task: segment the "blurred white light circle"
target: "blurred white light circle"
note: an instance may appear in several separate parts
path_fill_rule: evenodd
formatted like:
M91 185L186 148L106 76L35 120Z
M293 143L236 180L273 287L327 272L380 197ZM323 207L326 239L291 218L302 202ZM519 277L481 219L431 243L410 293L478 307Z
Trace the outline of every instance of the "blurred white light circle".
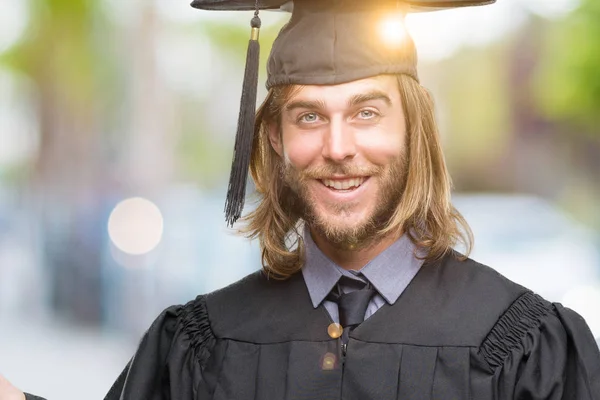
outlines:
M407 37L407 33L403 17L400 13L396 15L391 15L387 16L381 20L380 27L380 34L385 43L389 46L396 47L401 45L405 41Z
M140 197L136 197L127 199L117 204L111 213L108 223L108 231L110 239L116 247L125 253L133 255L141 255L149 252L159 244L162 238L163 232L163 217L159 209L155 204L148 200Z
M21 37L26 30L29 19L29 7L28 2L20 0L3 0L2 6L2 12L0 12L0 53L1 53L13 46Z
M596 338L600 338L600 285L588 285L577 287L571 290L564 295L562 302L564 306L572 309L578 313L585 319L593 334Z

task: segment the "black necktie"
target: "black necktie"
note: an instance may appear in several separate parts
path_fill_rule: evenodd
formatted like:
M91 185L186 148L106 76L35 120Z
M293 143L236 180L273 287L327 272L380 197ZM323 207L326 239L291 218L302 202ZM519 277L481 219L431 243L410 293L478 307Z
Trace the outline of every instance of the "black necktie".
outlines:
M346 277L342 277L326 299L338 303L339 317L340 323L344 329L344 337L346 340L350 331L363 322L367 307L371 299L376 292L369 284ZM340 286L344 284L347 280L351 281L354 286L359 285L358 289L347 293L343 293Z

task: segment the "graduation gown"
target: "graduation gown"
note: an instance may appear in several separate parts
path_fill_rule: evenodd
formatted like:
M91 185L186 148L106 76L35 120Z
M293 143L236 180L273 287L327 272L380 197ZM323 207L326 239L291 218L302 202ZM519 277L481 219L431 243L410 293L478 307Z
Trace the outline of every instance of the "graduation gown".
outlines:
M324 307L313 308L301 272L284 281L270 280L260 271L226 288L197 298L187 304L166 309L145 334L136 353L107 395L107 400L278 399L400 399L404 400L451 399L559 399L600 400L600 353L588 326L578 314L558 304L553 304L503 277L493 270L470 260L461 262L449 255L440 261L424 265L394 305L385 305L351 332L346 354L342 352L340 340L329 337L327 329L332 321Z
M186 305L170 307L161 314L145 335L135 355L108 393L108 400L275 399L478 399L600 399L600 353L586 324L580 316L558 304L552 304L491 270L472 261L459 262L450 256L441 262L425 265L393 306L385 305L352 332L344 355L339 340L330 338L326 330L331 320L323 306L313 309L302 275L297 274L287 281L268 280L260 271L227 288L198 298ZM39 399L28 394L26 399Z

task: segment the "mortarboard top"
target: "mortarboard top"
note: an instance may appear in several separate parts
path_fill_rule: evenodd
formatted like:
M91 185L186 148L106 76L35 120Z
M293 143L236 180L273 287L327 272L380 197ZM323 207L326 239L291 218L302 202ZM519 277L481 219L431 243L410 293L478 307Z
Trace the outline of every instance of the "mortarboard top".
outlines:
M383 19L394 13L403 17L406 13L430 11L490 4L496 0L297 0L293 1L283 0L195 0L190 4L195 8L209 10L255 10L251 23L252 28L247 57L234 154L225 210L227 223L231 226L240 216L243 208L246 183L254 134L257 83L258 79L258 37L260 22L258 15L260 10L275 10L292 11L291 19L281 30L273 44L267 65L267 88L287 84L310 85L324 85L339 84L382 74L406 74L418 80L416 50L410 36L405 32L397 42L387 42L380 32Z
M407 4L413 11L430 11L444 9L482 5L494 3L496 0L403 0L402 3ZM209 10L225 10L229 11L242 10L256 10L256 0L195 0L190 4L195 8ZM260 0L257 7L261 10L274 10L281 9L290 4L299 3L289 0ZM398 2L395 0L349 0L345 3L356 4L361 4L373 8L386 3L391 5ZM336 1L326 0L320 0L321 3L336 3Z

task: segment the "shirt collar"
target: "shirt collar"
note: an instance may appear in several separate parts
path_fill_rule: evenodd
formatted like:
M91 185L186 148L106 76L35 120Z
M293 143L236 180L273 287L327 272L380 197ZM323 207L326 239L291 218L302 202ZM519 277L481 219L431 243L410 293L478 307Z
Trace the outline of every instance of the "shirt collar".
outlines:
M407 235L404 235L396 241L366 265L359 271L373 286L382 297L390 304L394 304L422 266L423 261L415 256L415 246ZM307 227L304 228L305 262L302 271L314 308L319 306L336 284L342 275L351 276L351 273L338 266L326 256L322 252L314 242ZM419 257L424 254L417 253Z
M415 246L407 235L404 235L396 241L361 269L360 271L386 301L390 304L394 304L422 266L423 260L416 257L420 257L424 254L417 254L415 257Z
M318 307L331 291L342 275L342 273L337 265L331 261L328 257L324 255L314 242L307 227L305 228L303 237L305 250L305 262L302 271L314 308Z

